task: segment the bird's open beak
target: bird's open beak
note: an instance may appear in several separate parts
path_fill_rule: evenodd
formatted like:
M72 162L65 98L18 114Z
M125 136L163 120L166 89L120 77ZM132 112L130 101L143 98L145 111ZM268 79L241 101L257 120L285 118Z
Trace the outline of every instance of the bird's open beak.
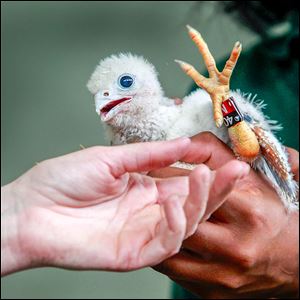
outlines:
M123 97L123 98L106 101L98 107L96 108L97 110L97 112L100 116L102 121L106 122L110 120L112 118L118 113L122 110L122 105L131 101L132 97Z

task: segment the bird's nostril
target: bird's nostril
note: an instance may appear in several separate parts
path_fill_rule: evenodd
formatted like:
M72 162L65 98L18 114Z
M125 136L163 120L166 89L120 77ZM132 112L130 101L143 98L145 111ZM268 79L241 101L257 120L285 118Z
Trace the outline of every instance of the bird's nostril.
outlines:
M104 92L103 95L105 96L109 96L109 92Z

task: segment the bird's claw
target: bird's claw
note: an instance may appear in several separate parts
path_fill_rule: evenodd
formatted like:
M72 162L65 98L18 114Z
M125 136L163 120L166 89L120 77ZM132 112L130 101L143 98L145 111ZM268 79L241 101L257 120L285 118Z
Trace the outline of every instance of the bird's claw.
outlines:
M207 78L202 75L191 65L185 62L176 59L176 61L187 75L191 77L197 85L205 90L211 97L213 103L214 117L215 122L217 127L221 127L223 123L223 117L221 108L222 102L229 97L229 85L231 76L242 49L242 46L240 42L236 42L234 46L230 56L226 63L224 68L221 73L217 68L215 61L206 43L199 32L195 29L188 25L187 26L188 32L190 37L194 42L198 48L202 56L208 72L209 74L209 78Z

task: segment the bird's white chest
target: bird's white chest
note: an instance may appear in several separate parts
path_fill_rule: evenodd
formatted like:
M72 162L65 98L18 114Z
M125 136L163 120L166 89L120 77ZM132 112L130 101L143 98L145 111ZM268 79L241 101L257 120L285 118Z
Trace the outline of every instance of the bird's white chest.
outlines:
M184 136L190 137L200 132L209 131L213 133L226 143L228 142L228 134L226 128L216 128L213 118L212 105L209 96L199 90L184 98L184 103L181 105L160 105L154 110L146 114L141 115L137 114L129 114L116 121L109 129L109 133L111 144L116 145L140 142L163 140L167 140Z
M228 132L224 126L221 128L217 128L214 121L213 116L213 112L211 100L209 95L202 90L198 89L198 90L189 95L183 99L183 104L179 106L179 111L171 126L169 127L168 136L167 138L170 139L176 138L182 136L186 136L190 137L198 133L205 131L211 132L223 141L223 142L228 143L229 139Z
M168 127L165 122L160 122L158 116L152 116L142 117L134 116L132 117L128 117L127 120L118 126L109 126L109 133L111 144L116 145L133 143L138 142L142 142L163 140L167 140L167 134L166 130Z

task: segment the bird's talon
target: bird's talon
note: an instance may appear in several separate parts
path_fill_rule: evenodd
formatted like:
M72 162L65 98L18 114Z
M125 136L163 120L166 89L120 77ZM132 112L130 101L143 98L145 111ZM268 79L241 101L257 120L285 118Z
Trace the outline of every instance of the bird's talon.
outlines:
M234 48L240 48L241 47L241 43L238 41L237 41L234 46Z

